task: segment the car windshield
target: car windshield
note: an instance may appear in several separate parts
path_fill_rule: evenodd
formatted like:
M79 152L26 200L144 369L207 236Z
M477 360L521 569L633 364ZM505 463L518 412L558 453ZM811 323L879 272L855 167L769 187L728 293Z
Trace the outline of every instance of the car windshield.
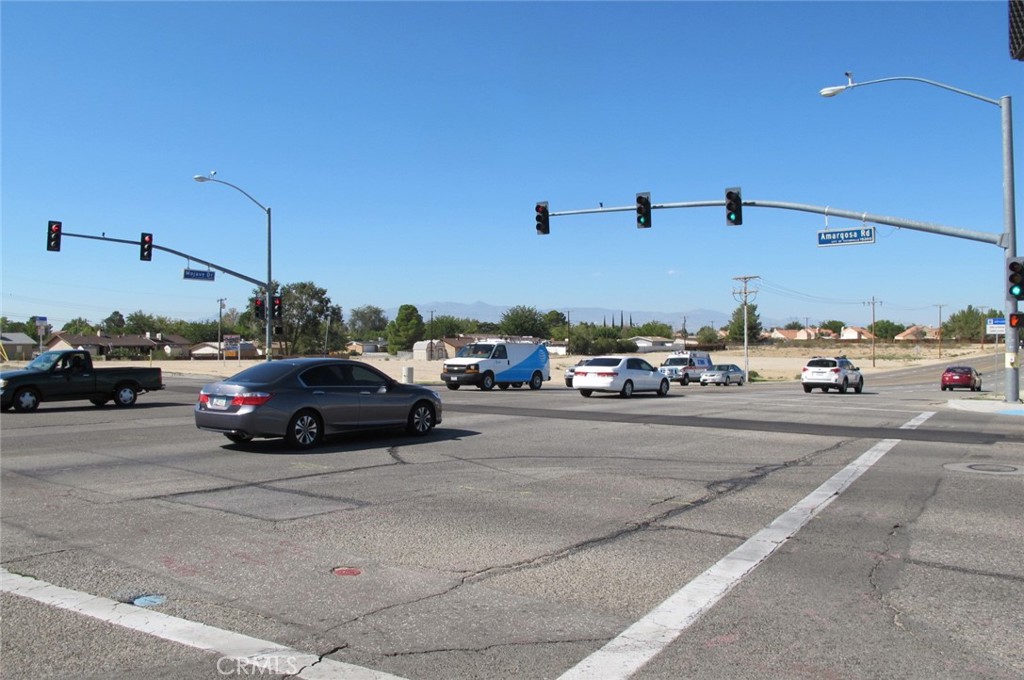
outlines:
M60 357L61 353L59 352L52 351L50 352L46 352L38 356L26 366L27 369L46 372L50 370Z
M587 364L588 366L609 367L617 366L621 363L621 359L617 358L607 358L596 358L592 360Z
M668 358L663 365L665 366L686 365L687 360L683 358Z
M494 345L490 344L474 343L465 346L458 351L456 357L472 358L488 358L493 350Z
M826 368L831 368L836 366L836 361L829 359L813 359L807 363L807 367Z
M947 372L951 373L960 374L970 374L971 370L969 367L951 367L947 368Z
M726 372L730 370L730 366L728 365L715 365L712 370L717 371Z

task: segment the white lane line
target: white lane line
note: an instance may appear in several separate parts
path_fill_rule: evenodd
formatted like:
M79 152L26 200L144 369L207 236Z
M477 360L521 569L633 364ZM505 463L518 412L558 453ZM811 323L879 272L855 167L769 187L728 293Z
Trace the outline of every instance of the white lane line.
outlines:
M667 599L601 648L564 673L559 680L616 680L630 677L670 644L734 587L844 491L858 478L902 440L887 439L879 442L721 560ZM899 429L915 429L936 412L923 412L903 425Z
M264 640L167 615L159 612L61 587L29 577L11 573L0 567L0 591L23 597L166 640L221 655L216 662L217 671L225 675L260 673L283 674L308 680L405 680L398 676L320 657Z

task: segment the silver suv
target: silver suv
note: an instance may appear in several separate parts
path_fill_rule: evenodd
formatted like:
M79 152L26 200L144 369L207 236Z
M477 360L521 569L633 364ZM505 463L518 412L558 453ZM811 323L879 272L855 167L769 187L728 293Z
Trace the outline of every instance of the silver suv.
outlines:
M814 357L803 367L801 378L803 388L806 393L810 393L814 387L821 388L822 392L827 392L831 389L836 389L841 393L846 393L849 387L853 388L856 393L861 393L864 385L864 380L859 368L845 357Z

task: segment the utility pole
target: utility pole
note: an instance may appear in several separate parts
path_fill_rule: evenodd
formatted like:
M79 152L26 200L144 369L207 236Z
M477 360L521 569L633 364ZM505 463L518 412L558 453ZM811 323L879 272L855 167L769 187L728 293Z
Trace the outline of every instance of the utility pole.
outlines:
M435 310L430 310L430 319L429 326L430 342L428 352L428 360L432 360L435 358L434 354L434 350L435 342L434 344L433 324L434 314Z
M871 323L872 345L872 367L876 366L875 344L876 332L875 306L883 304L881 300L876 300L873 295L871 300L862 303L866 305L870 304L872 310Z
M566 353L567 355L571 353L571 310L567 310L566 315L567 322L566 337Z
M218 354L222 364L223 364L224 358L222 334L222 313L226 302L226 298L218 298ZM239 355L240 353L240 341L239 343Z
M742 276L738 277L733 277L733 280L742 281L743 287L741 291L733 291L734 299L738 295L742 295L744 328L743 332L744 348L744 368L745 380L749 381L748 329L748 298L752 296L756 297L757 289L751 290L748 287L749 281L759 279L759 276Z
M946 305L943 304L937 304L936 307L938 307L938 327L937 331L938 349L938 358L942 358L942 307Z

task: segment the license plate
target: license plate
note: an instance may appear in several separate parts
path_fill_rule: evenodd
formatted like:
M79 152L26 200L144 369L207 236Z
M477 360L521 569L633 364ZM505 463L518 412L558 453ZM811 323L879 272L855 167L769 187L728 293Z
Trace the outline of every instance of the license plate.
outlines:
M212 397L209 401L211 408L221 410L228 408L229 400L225 397Z

